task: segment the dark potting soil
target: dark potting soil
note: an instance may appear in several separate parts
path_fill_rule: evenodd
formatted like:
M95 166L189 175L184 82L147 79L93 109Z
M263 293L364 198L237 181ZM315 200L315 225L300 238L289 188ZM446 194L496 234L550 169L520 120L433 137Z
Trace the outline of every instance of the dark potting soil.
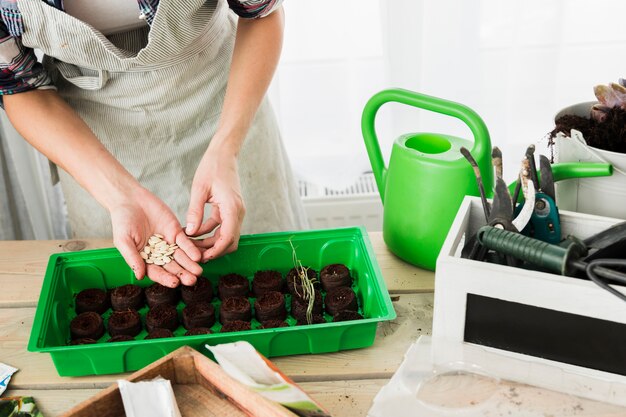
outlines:
M207 334L211 334L212 332L209 328L203 327L196 327L198 328L193 328L189 330L185 333L185 336L190 336Z
M162 285L158 283L153 284L145 289L145 295L148 306L151 308L161 304L168 304L176 306L179 300L179 294L178 289L174 288L170 288Z
M114 311L109 318L108 323L108 331L111 336L126 335L133 337L140 333L142 326L139 313L135 310L128 309L123 311Z
M219 298L223 301L230 297L247 297L249 293L249 284L248 280L244 276L237 274L231 273L233 274L227 274L219 278L218 284Z
M291 305L291 315L297 320L299 320L306 317L306 314L308 306L308 302L309 301L297 296L292 296ZM320 291L315 291L314 300L312 311L312 314L322 314L323 310L323 305L322 296Z
M266 329L284 327L289 327L289 324L283 320L266 320L261 323L261 328Z
M575 129L581 132L588 145L596 148L614 152L626 153L626 110L616 107L606 113L606 120L602 122L598 122L593 119L571 115L565 115L557 119L555 129L550 134L551 140L559 132L569 136L571 129Z
M75 339L70 342L70 345L76 345L93 344L97 343L97 340L90 338L81 338L79 339Z
M108 293L104 290L95 288L91 288L79 292L76 297L75 304L75 309L77 314L85 312L95 312L98 314L102 314L110 308L110 298Z
M220 332L231 332L251 330L251 326L250 322L246 321L238 320L233 320L235 321L228 322L223 325Z
M298 269L292 268L287 274L286 279L288 292L294 296L298 295L301 296L303 295L302 284L302 280L298 273ZM302 268L306 270L306 274L309 280L316 280L318 275L316 271L308 267L304 266ZM313 285L315 289L319 288L319 282L315 281Z
M333 317L333 322L338 322L355 320L359 320L363 319L363 316L357 312L349 310L344 310L337 312Z
M144 305L144 296L143 289L137 285L128 284L112 289L111 292L111 303L113 310L120 311L129 309L138 310Z
M268 270L263 271L257 271L254 275L252 282L252 290L255 296L259 297L264 294L271 291L281 291L283 286L282 276L279 271Z
M177 311L174 306L166 304L161 304L149 310L146 316L146 328L150 333L155 329L161 328L173 331L177 328L179 324Z
M287 312L285 306L285 300L283 294L278 291L271 291L266 293L265 293L257 298L254 304L256 317L259 322L263 322L269 320L286 320Z
M110 338L107 342L112 342L110 343L118 342L133 341L135 340L134 337L127 335L118 335Z
M82 338L99 339L104 333L103 319L98 313L92 312L84 312L75 317L70 323L70 331L72 339L84 339Z
M171 330L162 328L156 328L151 331L145 338L145 340L162 338L173 337L174 335Z
M311 323L308 323L306 316L297 319L297 325L319 324L323 324L326 323L326 322L322 314L313 314Z
M239 296L241 297L230 297L223 301L220 307L219 319L222 324L226 324L226 323L239 320L244 321L251 321L251 306L249 300L245 297Z
M327 291L333 288L344 286L349 287L352 285L352 278L349 270L345 265L341 264L331 264L324 267L320 272L320 279L323 289Z
M213 297L213 289L211 284L209 280L202 277L198 277L195 285L191 286L181 286L181 292L182 298L185 304L189 305L195 302L203 301L210 302Z
M190 329L202 327L210 328L215 322L215 308L211 303L204 301L206 302L199 302L186 306L182 311L183 325L186 329Z
M339 287L330 290L326 295L325 300L326 310L331 316L343 310L358 311L358 303L356 295L352 289L348 287Z

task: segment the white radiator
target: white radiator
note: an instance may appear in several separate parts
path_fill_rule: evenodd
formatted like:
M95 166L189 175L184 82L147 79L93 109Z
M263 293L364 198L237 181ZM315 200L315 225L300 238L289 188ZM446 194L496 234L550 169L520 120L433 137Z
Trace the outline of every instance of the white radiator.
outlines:
M330 228L352 226L364 226L370 231L381 231L383 207L377 189L373 173L364 173L355 184L343 190L334 190L304 181L298 181L299 190L308 218L310 227L314 229Z

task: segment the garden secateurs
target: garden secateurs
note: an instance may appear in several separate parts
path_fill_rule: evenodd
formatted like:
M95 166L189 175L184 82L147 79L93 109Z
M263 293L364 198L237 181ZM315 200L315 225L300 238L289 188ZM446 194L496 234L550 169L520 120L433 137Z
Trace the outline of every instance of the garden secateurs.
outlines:
M544 155L540 155L540 176L538 179L534 156L535 147L531 144L526 151L526 159L529 165L529 175L536 190L532 214L529 223L520 232L527 236L532 237L551 244L558 244L562 239L561 234L560 219L556 202L554 178L549 160ZM530 201L523 201L516 209L516 213L520 213L524 206L531 204Z
M527 158L523 161L518 184L518 190L523 192L527 204L519 210L516 217L514 201L502 176L502 154L499 148L494 147L492 153L492 159L496 175L494 195L491 205L488 203L478 167L469 151L465 148L461 148L461 152L473 167L480 192L486 223L490 226L516 233L525 228L532 216L535 199L535 187L530 178L530 168ZM462 252L462 257L477 260L484 260L488 253L487 249L478 242L475 235L467 240ZM516 260L508 255L501 259L495 259L494 262L507 264L511 266L516 265Z

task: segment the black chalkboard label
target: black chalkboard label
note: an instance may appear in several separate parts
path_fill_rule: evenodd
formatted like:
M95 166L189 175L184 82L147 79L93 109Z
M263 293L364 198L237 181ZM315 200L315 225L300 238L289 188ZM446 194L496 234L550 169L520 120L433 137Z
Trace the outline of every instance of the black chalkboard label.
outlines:
M491 347L612 373L626 375L626 324L583 316L514 302L467 293L467 301L464 336L465 342Z

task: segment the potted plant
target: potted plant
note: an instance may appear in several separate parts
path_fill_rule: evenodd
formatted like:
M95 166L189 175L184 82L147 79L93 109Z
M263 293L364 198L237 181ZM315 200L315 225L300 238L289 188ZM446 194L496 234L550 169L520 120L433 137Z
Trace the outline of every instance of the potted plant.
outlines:
M550 143L555 159L559 162L607 162L613 164L613 173L612 177L587 178L559 183L557 190L557 199L561 208L581 212L626 219L626 79L620 79L618 83L594 86L594 91L597 101L581 103L563 109L555 116L555 128L550 134Z

